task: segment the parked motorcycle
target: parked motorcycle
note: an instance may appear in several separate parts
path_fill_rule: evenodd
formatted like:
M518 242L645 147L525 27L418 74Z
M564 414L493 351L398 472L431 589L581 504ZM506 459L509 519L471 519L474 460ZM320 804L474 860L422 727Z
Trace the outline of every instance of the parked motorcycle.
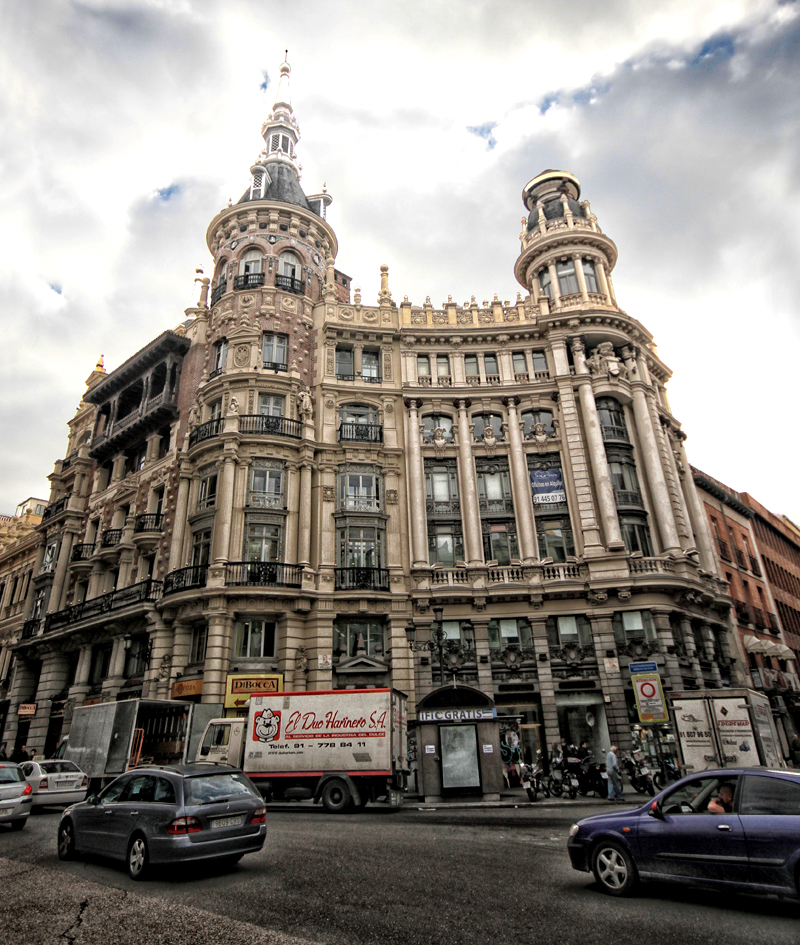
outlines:
M655 785L650 771L645 762L644 754L640 749L636 749L630 754L625 754L621 760L621 765L631 784L636 792L642 794L646 793L653 797L656 792Z
M671 759L663 759L661 770L656 771L653 777L655 785L658 790L662 790L669 784L680 779L682 777L679 766L674 763Z
M535 765L521 764L520 769L520 774L522 786L526 791L528 797L532 802L536 801L538 794L541 793L548 798L550 797L550 790L547 783L547 779L544 778L540 752L537 752L538 757Z
M567 754L563 754L554 752L551 758L551 773L548 786L552 794L557 797L566 796L574 800L578 793L579 781L577 776L571 769L575 763L580 764L577 754L570 754L568 749ZM573 745L571 751L575 751Z
M579 785L578 790L581 795L584 796L591 792L598 796L607 797L607 775L604 763L598 763L593 761L590 756L581 760L581 767L578 775Z

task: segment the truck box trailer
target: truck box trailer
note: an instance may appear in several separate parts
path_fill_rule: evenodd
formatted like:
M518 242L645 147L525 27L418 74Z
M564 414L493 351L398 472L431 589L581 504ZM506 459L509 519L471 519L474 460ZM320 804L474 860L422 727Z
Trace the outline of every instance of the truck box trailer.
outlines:
M242 767L267 800L311 799L322 802L326 809L337 813L385 796L394 806L400 806L408 772L406 695L396 690L387 689L283 692L251 695L247 719L218 718L208 722L196 760L227 763Z

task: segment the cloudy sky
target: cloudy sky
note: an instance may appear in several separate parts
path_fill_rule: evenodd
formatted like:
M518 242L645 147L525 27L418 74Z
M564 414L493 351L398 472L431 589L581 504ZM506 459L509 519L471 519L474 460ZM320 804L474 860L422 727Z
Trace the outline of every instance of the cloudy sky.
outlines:
M800 342L800 95L800 7L775 0L484 0L339 1L328 0L0 0L4 35L0 53L0 307L6 356L0 379L0 513L32 494L47 498L53 461L65 454L67 426L100 353L110 371L163 329L176 326L193 299L195 266L210 268L204 232L214 214L246 189L249 167L262 145L258 130L271 106L284 49L288 47L306 193L317 193L325 182L335 201L327 214L340 239L338 266L361 285L365 301L377 299L380 263L388 265L395 300L514 298L522 186L545 167L567 168L578 177L602 227L620 247L614 281L619 304L653 331L662 357L675 373L669 392L694 464L800 523L797 404Z

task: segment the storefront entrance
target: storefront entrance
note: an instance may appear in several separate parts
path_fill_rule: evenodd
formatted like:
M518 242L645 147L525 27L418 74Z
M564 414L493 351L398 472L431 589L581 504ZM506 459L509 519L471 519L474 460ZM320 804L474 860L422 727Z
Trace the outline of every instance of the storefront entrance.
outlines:
M593 760L602 763L611 745L602 693L557 693L556 700L560 737L564 743L579 746L586 741ZM552 752L553 746L548 746Z

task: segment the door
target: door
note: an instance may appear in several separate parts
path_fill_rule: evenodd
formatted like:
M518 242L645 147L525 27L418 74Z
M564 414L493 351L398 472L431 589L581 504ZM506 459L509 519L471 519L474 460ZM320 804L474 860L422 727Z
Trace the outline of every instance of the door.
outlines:
M480 777L476 726L471 725L440 726L441 761L442 767L442 789L480 787Z
M800 782L797 778L765 775L748 774L743 777L743 785L740 814L746 838L750 865L751 882L794 889L794 868L800 849Z
M116 780L102 792L96 805L77 806L72 814L76 829L76 844L79 849L99 853L108 853L108 836L114 829L113 825L116 820L119 800L130 778L124 777Z
M745 833L737 809L738 799L734 792L733 813L712 813L708 811L708 804L718 796L723 785L737 786L737 776L709 776L695 779L678 787L663 798L660 803L663 819L644 813L639 821L638 838L640 849L639 865L642 871L699 880L703 879L732 882L746 882L749 874Z

